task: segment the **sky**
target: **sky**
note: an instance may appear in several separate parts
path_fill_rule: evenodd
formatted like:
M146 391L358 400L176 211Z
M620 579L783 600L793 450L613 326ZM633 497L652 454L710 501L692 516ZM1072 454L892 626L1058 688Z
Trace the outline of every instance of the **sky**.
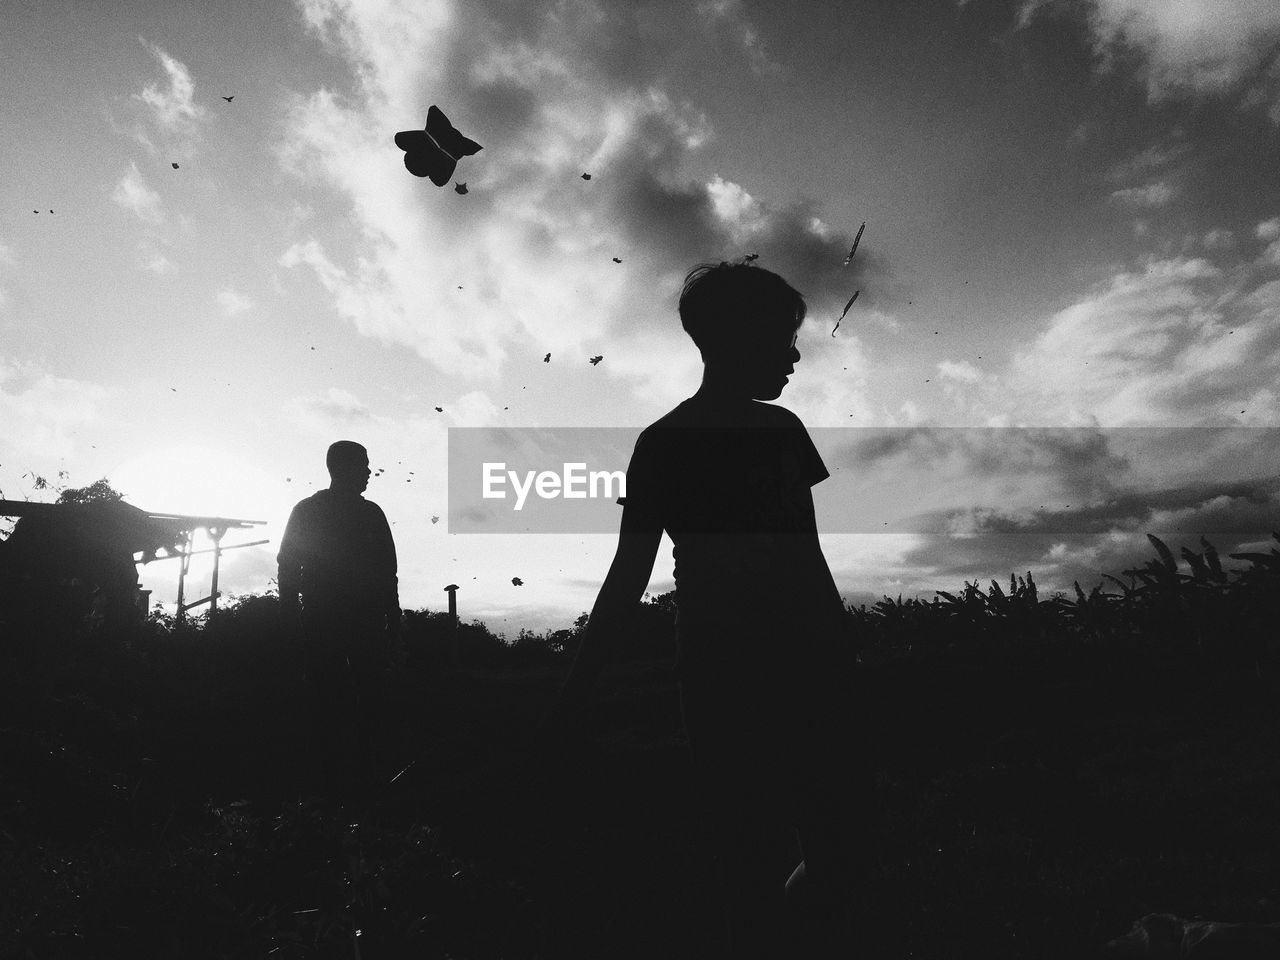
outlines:
M450 534L447 497L448 429L461 427L643 428L697 389L702 365L674 312L681 281L692 265L747 256L787 278L809 302L796 374L780 400L809 426L834 476L814 489L825 553L847 599L919 595L1031 569L1044 590L1091 584L1149 558L1148 531L1193 547L1208 532L1224 553L1267 540L1280 497L1280 7L1270 0L811 0L797 3L450 0L298 0L268 4L10 0L0 13L0 137L0 495L39 500L104 477L142 509L261 519L266 525L224 540L272 539L224 557L223 594L268 590L281 528L293 503L327 483L323 451L336 438L363 442L378 473L366 493L393 521L404 606L443 609L445 584L459 583L459 612L505 632L562 627L591 606L617 542L612 534ZM393 134L422 126L433 103L484 150L457 165L466 195L408 174ZM173 601L176 560L139 568L155 600ZM851 502L884 519L885 532L834 533ZM669 540L649 584L653 594L672 589ZM832 337L835 319L854 289L861 295ZM842 263L862 222L867 226L852 264Z

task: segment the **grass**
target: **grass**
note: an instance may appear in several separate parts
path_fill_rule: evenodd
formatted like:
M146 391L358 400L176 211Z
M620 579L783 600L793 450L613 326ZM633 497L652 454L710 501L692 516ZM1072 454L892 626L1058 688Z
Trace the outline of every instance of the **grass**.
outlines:
M579 740L548 745L533 734L567 668L564 631L551 652L527 636L518 657L476 636L460 669L441 665L426 613L408 618L404 654L389 681L375 760L377 786L364 793L317 779L295 662L274 631L268 599L253 598L191 636L157 623L124 641L47 637L35 656L9 662L0 682L0 880L0 954L7 957L578 958L715 956L714 897L689 791L691 765L680 727L677 689L667 659L631 660L607 672L588 729ZM868 957L1078 958L1092 956L1145 912L1169 912L1228 920L1280 921L1279 822L1273 804L1280 778L1280 660L1270 642L1208 644L1201 628L1159 634L1135 605L1123 629L1006 629L1006 594L986 614L891 610L892 630L855 616L861 744L876 787L859 895ZM1247 624L1223 620L1221 630L1238 632L1268 616L1277 591L1267 600L1231 595Z

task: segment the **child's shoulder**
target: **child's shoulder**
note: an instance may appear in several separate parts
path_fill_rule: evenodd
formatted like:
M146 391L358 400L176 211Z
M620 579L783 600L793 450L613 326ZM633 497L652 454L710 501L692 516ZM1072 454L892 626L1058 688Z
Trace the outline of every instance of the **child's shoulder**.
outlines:
M642 434L672 429L733 427L742 428L769 428L786 427L803 429L803 423L797 415L783 407L760 401L751 400L733 401L709 400L695 396L682 402L666 414L646 427Z

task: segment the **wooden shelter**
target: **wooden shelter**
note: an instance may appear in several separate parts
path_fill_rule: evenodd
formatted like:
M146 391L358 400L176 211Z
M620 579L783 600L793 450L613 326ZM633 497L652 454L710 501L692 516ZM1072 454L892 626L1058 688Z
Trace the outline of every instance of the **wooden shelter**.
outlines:
M230 529L249 529L266 521L210 516L151 513L119 500L84 503L40 503L0 500L0 515L19 518L10 537L0 545L0 616L17 607L49 603L83 613L98 611L113 621L146 602L146 592L138 589L136 564L166 559L179 559L178 590L178 618L206 603L216 610L221 553L227 550L268 543L262 540L223 546L222 539ZM199 553L213 553L213 572L209 595L193 602L184 601L190 557ZM204 550L193 550L194 534L205 530L215 546Z

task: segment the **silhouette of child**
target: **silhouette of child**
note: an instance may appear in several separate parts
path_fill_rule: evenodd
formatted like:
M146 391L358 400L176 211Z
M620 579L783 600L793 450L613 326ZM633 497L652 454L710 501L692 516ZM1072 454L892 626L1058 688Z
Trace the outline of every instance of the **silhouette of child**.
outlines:
M649 581L663 529L674 542L681 707L696 770L698 792L718 864L733 957L802 956L792 932L805 935L815 956L840 950L852 880L852 823L863 816L866 791L855 785L858 767L849 740L849 669L842 637L845 609L819 545L810 487L829 475L802 422L791 412L764 402L778 398L799 360L796 334L807 310L802 296L775 273L746 264L698 265L686 278L679 302L680 319L702 354L704 373L698 392L640 433L629 465L618 546L556 709L559 723L577 714ZM778 870L789 849L787 826L795 828L804 858L784 886Z

